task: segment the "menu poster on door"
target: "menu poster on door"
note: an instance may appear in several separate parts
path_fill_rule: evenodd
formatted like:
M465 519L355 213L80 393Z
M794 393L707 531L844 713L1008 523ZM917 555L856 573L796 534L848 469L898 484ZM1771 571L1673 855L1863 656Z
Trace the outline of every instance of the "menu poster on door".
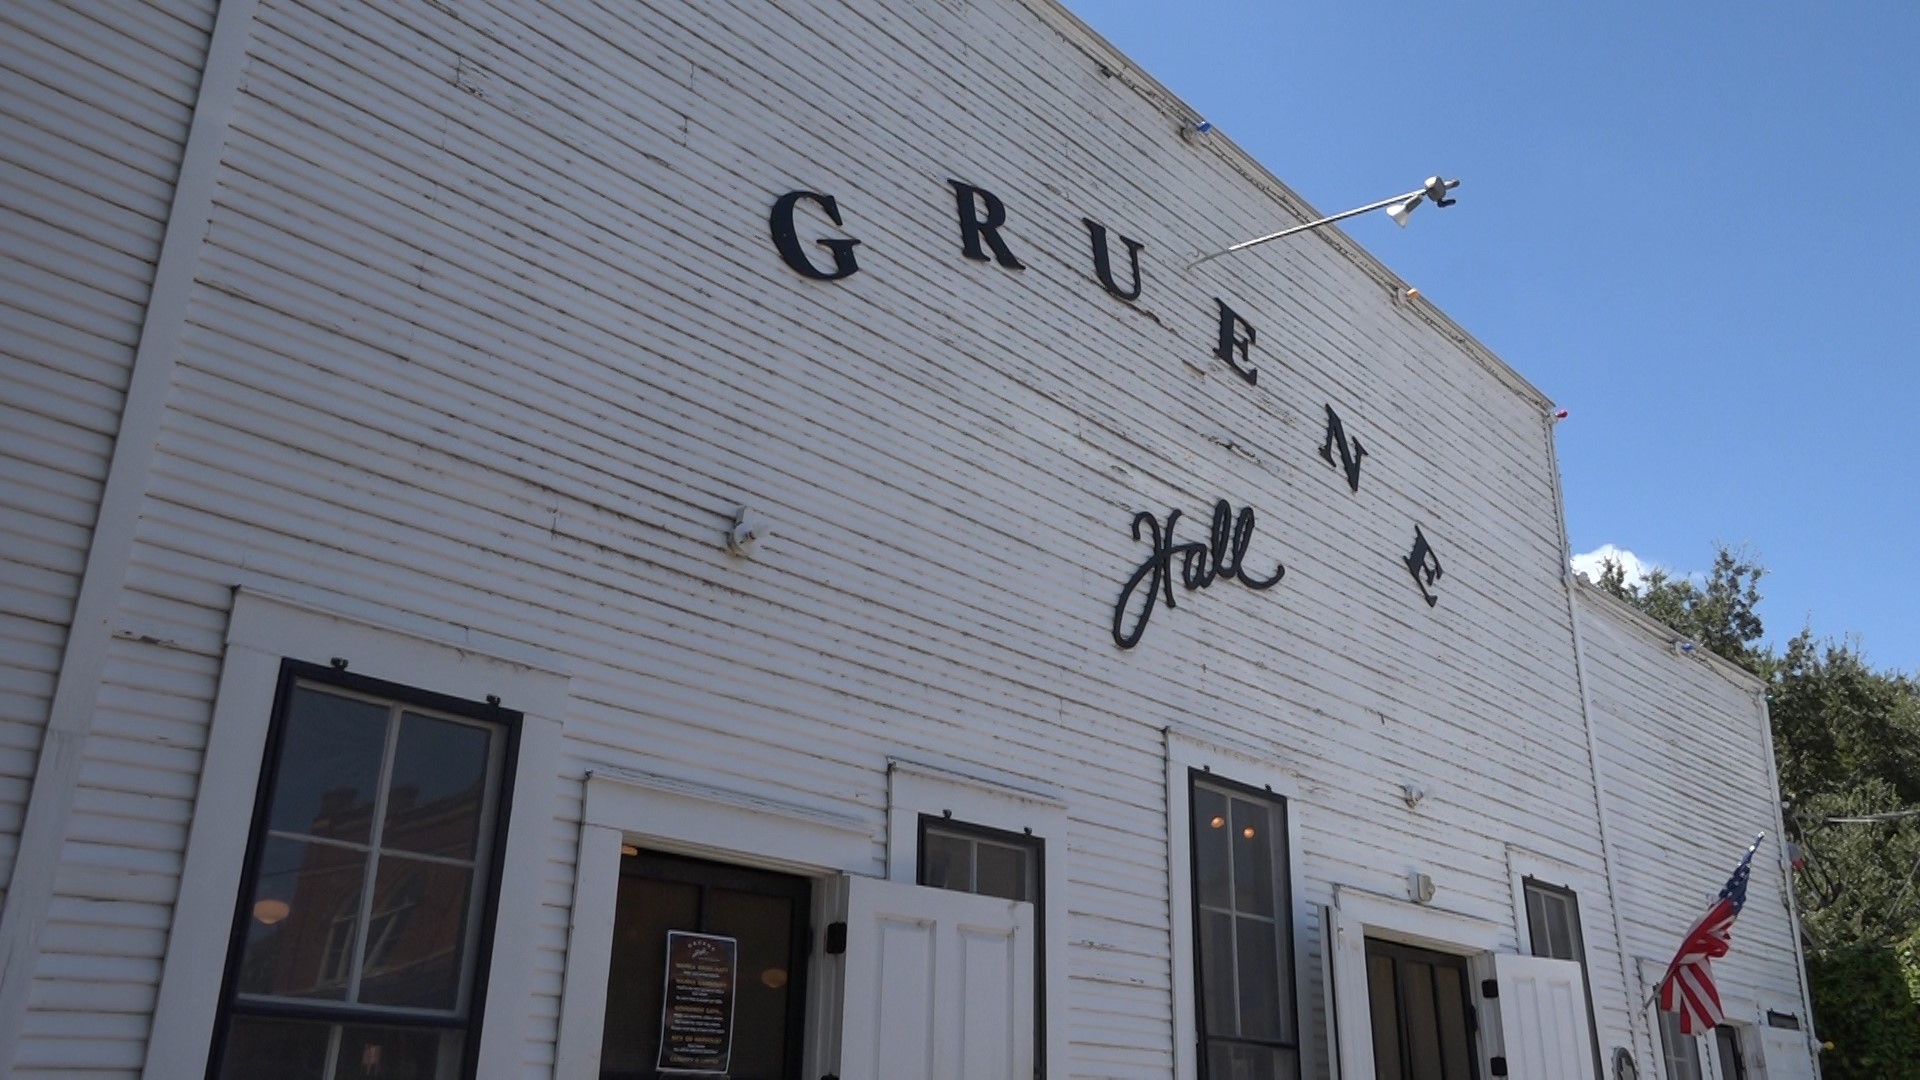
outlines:
M738 944L736 938L669 930L660 1047L657 1068L662 1073L725 1075L729 1069L734 1013Z

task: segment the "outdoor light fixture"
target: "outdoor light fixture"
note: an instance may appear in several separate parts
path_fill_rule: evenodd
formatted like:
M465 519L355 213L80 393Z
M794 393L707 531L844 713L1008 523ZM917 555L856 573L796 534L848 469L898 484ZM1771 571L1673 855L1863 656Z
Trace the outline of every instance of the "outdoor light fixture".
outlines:
M1187 271L1215 258L1376 210L1385 209L1396 223L1404 227L1411 212L1423 201L1431 201L1438 207L1452 206L1457 201L1446 194L1460 185L1459 179L1446 180L1433 175L1418 189L1240 243L1200 257L1187 265Z

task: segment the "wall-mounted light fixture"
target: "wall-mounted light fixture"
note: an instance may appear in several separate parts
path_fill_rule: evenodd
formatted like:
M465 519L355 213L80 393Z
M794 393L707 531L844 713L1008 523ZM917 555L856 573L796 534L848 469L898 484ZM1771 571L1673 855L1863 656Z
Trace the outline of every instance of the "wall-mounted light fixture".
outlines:
M764 522L747 507L742 506L736 511L732 525L726 535L726 546L729 552L740 557L748 557L754 552L760 541L768 535L768 529Z
M1432 176L1418 189L1240 243L1200 257L1187 265L1188 271L1212 259L1376 210L1385 209L1396 223L1404 227L1411 213L1422 201L1431 201L1438 207L1452 206L1457 201L1446 194L1459 186L1460 180Z
M1210 134L1214 129L1214 125L1209 121L1197 118L1181 126L1179 133L1182 139L1188 142L1194 142Z
M1428 874L1417 871L1410 871L1408 878L1409 898L1417 903L1426 904L1432 901L1436 892L1436 888L1431 878Z

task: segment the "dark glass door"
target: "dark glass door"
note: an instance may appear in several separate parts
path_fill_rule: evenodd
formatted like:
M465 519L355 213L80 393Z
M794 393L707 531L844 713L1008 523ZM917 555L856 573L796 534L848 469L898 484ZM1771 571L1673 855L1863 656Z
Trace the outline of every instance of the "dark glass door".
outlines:
M1369 938L1366 942L1368 978L1377 1080L1476 1080L1477 1072L1473 1047L1473 1028L1466 957L1428 951Z
M682 931L732 938L737 942L729 1070L730 1080L800 1080L811 882L804 878L649 852L624 855L615 919L602 1052L601 1080L648 1080L665 1075L658 1070L669 931Z

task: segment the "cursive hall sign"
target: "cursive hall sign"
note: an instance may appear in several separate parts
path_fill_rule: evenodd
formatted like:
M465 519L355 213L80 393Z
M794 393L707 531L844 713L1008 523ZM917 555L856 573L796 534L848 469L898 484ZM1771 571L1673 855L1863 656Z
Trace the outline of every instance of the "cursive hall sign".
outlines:
M1277 563L1271 575L1250 574L1245 564L1255 531L1255 513L1250 506L1236 512L1225 499L1216 502L1208 540L1177 542L1174 533L1182 511L1170 509L1163 521L1147 511L1135 514L1131 534L1151 549L1126 580L1113 612L1112 633L1116 646L1128 650L1140 641L1158 605L1175 608L1175 578L1185 592L1203 591L1219 581L1233 580L1254 591L1269 590L1284 578L1285 567ZM840 206L833 195L801 190L782 194L774 204L768 222L774 248L787 266L805 278L826 282L843 280L859 272L856 238L816 238L814 251L801 241L797 217L804 210L844 229ZM949 180L954 196L961 255L1014 272L1026 269L1003 235L1008 217L1005 204L995 194L961 180ZM1137 301L1145 288L1140 259L1146 246L1083 216L1089 234L1092 277L1111 296L1127 304ZM1258 384L1259 371L1253 359L1258 331L1223 300L1215 296L1217 331L1211 354L1250 386ZM1326 432L1316 454L1359 495L1363 459L1369 455L1357 436L1349 436L1343 421L1331 404L1325 405ZM1439 603L1435 589L1443 577L1440 558L1416 522L1410 552L1401 562L1428 608ZM1123 284L1114 269L1113 239L1123 250L1127 273Z

